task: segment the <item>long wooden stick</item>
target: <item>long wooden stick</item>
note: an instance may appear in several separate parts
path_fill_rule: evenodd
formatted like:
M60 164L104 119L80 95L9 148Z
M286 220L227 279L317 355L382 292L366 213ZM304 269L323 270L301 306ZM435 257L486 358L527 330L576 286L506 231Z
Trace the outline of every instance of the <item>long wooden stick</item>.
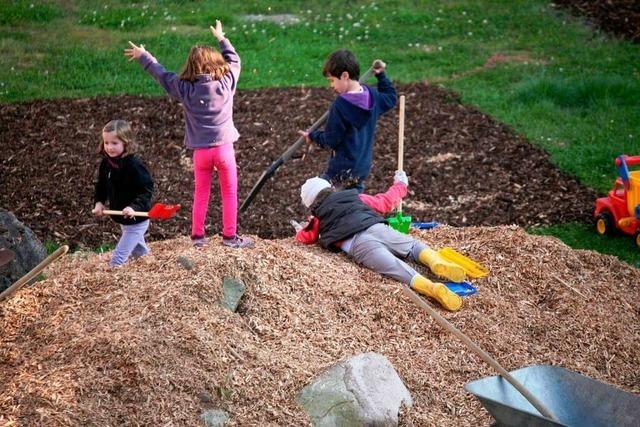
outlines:
M9 287L0 294L0 301L4 300L4 299L9 297L38 275L42 270L54 261L63 255L67 252L69 248L67 245L63 245L46 258L35 267Z
M104 210L101 212L105 215L118 215L122 216L124 215L122 210ZM143 217L149 217L149 212L145 212L135 211L131 214L134 216ZM95 210L92 210L92 213L95 213Z
M398 143L398 170L401 171L403 170L404 148L404 132L405 110L405 95L401 95L399 101L399 120ZM402 199L398 206L398 212L402 212Z
M402 286L404 293L415 303L429 314L438 324L461 340L465 345L493 368L525 397L541 414L550 419L559 423L561 422L551 411L534 396L518 381L508 372L494 359L477 345L463 333L441 316L426 303L413 291L406 286Z

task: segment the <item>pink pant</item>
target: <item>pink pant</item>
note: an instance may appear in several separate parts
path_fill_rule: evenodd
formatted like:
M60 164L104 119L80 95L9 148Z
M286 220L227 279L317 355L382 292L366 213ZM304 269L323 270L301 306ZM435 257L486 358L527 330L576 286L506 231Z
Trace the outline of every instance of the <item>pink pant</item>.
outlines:
M211 188L211 177L214 170L218 172L221 196L223 233L223 237L232 237L236 235L237 221L237 170L233 142L218 146L194 150L193 157L195 185L194 192L194 199L192 213L192 236L203 237L205 233L205 221L207 213Z

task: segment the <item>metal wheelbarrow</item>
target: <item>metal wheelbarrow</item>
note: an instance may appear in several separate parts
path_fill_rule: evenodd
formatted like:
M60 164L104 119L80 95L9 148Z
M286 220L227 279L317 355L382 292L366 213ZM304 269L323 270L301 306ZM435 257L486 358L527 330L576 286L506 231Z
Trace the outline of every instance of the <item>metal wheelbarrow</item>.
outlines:
M533 426L537 427L558 426L577 426L584 427L607 426L640 426L640 396L629 393L607 384L561 367L546 365L534 365L509 372L515 378L533 394L549 409L556 415L556 422L540 414L510 383L500 376L486 377L466 384L465 389L476 396L494 418L497 426Z
M402 286L403 292L419 306L425 310L438 324L454 335L464 344L497 371L500 375L481 379L468 383L464 388L476 396L496 420L496 426L523 426L532 427L565 426L587 427L602 426L640 426L640 396L627 392L569 370L558 367L545 365L536 365L508 372L493 358L468 337L436 312L407 286Z

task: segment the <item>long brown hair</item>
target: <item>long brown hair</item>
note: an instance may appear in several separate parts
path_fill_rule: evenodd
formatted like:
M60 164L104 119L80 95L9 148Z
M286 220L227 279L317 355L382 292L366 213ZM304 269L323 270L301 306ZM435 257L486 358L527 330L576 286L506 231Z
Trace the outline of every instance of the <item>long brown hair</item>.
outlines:
M191 48L186 62L180 75L180 79L192 82L196 80L198 74L210 74L215 80L219 80L230 71L230 66L224 59L221 53L209 46L203 45L196 45Z
M122 141L124 146L123 157L129 155L134 154L137 150L137 144L133 130L129 122L117 119L109 122L103 128L102 132L115 132L116 136ZM101 138L98 148L98 154L105 155L104 146L104 142Z

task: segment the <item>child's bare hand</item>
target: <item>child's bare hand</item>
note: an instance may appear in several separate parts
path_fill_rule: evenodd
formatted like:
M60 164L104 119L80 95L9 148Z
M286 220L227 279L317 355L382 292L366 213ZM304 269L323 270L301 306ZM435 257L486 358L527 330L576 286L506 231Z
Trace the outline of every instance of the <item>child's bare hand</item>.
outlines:
M310 144L313 142L311 138L309 136L310 133L306 131L299 130L298 133L305 138L305 141Z
M131 207L127 206L122 211L124 217L127 218L133 218L134 216L134 212L135 212Z
M103 216L103 212L105 208L104 204L100 202L96 202L94 209L92 211L97 217Z
M127 49L125 49L124 54L127 57L131 60L140 58L141 55L145 52L146 52L144 45L136 46L133 42L129 41L131 48Z
M375 59L372 65L372 70L375 75L379 74L385 71L386 67L386 63L379 59Z
M216 20L216 27L210 26L210 29L213 35L218 41L222 41L225 37L225 33L223 32L221 22L218 20Z

